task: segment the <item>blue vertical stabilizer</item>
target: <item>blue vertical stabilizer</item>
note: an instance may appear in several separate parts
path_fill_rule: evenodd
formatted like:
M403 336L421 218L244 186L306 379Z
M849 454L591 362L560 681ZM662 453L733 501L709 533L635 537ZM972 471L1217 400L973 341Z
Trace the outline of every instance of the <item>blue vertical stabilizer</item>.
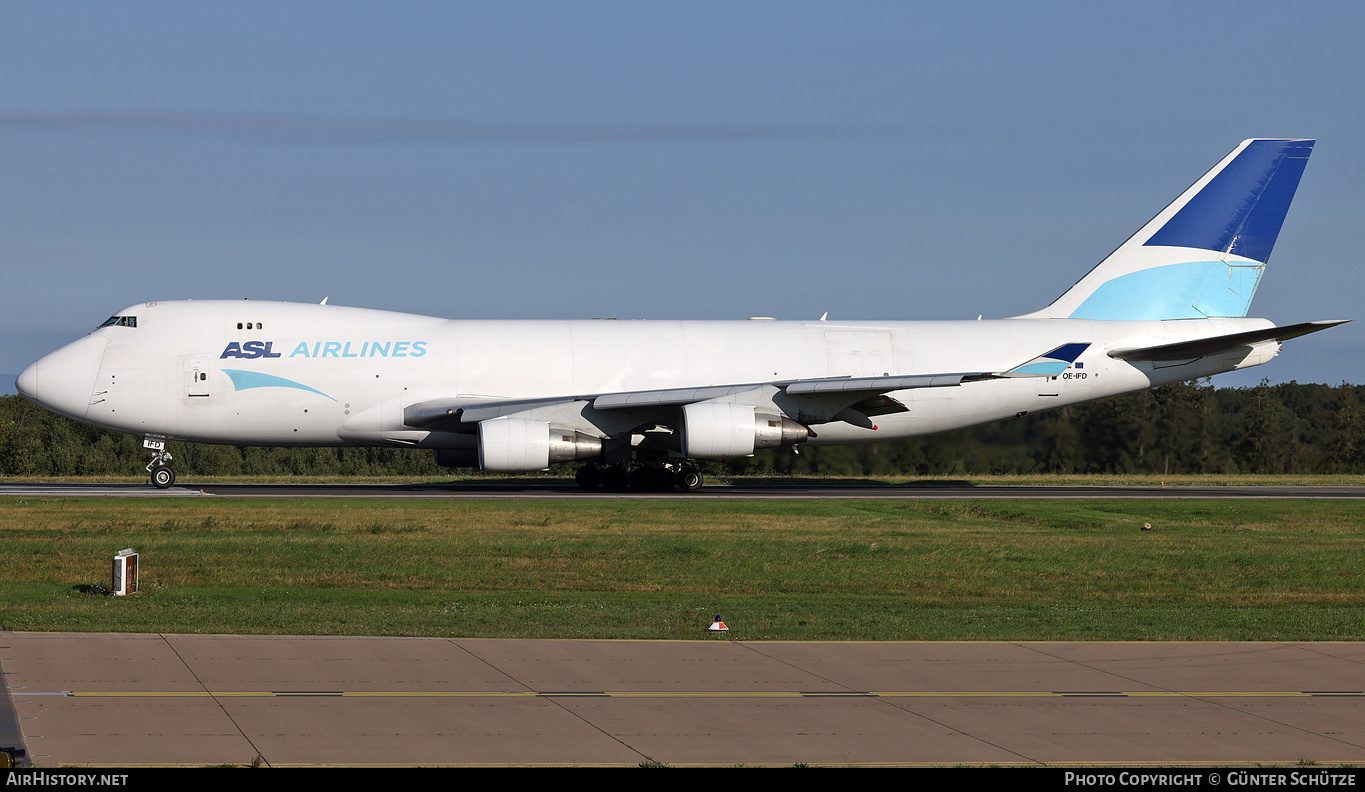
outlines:
M1043 318L1073 318L1111 320L1151 320L1246 316L1315 142L1307 139L1251 139L1241 144L1048 308L1029 316Z

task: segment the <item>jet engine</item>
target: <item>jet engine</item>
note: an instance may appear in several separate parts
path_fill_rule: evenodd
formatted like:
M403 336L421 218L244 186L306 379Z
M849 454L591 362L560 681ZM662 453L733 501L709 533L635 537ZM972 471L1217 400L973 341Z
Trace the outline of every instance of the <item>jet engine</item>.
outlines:
M700 402L685 405L682 410L682 447L684 455L690 458L715 459L752 455L756 449L790 445L806 440L811 434L808 428L790 418L757 412L754 406L723 402Z
M526 472L547 469L551 463L581 460L599 456L602 451L602 439L569 428L554 426L545 421L502 417L479 422L478 460L480 469L497 472Z

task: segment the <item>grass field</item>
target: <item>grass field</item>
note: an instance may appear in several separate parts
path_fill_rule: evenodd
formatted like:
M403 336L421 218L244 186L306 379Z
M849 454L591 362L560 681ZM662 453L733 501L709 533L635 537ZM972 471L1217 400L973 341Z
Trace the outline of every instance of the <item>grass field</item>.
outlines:
M1365 507L1351 501L1021 501L519 502L430 500L341 500L0 498L0 628L8 630L614 638L700 638L716 613L732 627L731 638L789 640L1365 640ZM141 551L141 594L125 598L106 597L112 554L127 546Z

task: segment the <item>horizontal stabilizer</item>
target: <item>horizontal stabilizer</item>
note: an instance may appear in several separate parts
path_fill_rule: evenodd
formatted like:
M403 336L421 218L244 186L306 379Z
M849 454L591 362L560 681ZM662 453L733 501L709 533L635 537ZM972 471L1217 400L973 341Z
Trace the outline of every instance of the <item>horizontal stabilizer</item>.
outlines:
M1351 320L1324 320L1232 334L1157 346L1113 350L1108 353L1110 357L1130 361L1158 361L1194 359L1241 347L1269 341L1283 341L1312 333L1345 323Z

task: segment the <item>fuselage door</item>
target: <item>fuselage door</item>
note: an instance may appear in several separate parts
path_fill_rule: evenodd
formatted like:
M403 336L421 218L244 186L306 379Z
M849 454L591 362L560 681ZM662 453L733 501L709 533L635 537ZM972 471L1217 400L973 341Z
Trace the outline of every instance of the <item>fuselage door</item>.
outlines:
M897 370L893 357L891 333L887 330L877 328L832 327L824 328L829 376L885 376Z
M209 366L207 359L197 356L182 358L182 366L184 373L185 395L190 398L206 398L210 396Z

